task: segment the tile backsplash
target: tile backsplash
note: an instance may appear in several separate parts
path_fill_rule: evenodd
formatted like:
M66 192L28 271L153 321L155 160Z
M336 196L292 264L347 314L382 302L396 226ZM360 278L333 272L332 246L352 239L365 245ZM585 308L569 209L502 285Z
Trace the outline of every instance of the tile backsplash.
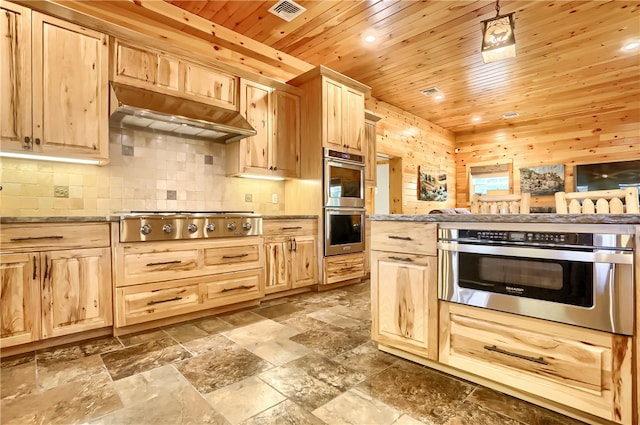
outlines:
M133 210L174 210L193 211L222 210L250 210L266 214L284 214L284 183L225 176L225 145L211 142L130 129L110 128L110 164L98 166L5 158L0 158L0 215L5 216L105 216ZM272 194L278 194L278 204L272 203Z

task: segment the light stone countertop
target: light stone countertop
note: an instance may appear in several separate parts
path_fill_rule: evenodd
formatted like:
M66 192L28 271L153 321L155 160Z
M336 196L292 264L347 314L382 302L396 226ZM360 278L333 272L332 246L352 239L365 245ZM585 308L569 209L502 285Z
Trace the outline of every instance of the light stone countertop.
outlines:
M0 216L0 224L52 223L77 223L100 222L118 222L122 215L109 215L107 216L33 216L29 217L11 216ZM317 219L318 215L262 215L263 220L271 220L275 219L286 220L313 219Z
M375 214L367 217L373 221L403 221L444 223L449 222L484 223L543 223L566 224L640 224L640 214L548 214L537 213L533 214L513 214L497 215L475 214L394 214L387 215Z

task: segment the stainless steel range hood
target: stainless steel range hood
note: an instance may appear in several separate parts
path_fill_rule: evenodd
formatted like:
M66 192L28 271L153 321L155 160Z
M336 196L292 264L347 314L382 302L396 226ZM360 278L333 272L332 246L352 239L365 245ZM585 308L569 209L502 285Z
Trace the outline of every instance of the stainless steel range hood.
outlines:
M169 133L181 136L202 138L220 143L228 143L257 134L254 128L236 111L203 103L119 83L111 82L111 111L110 124L120 127L144 128L150 130Z

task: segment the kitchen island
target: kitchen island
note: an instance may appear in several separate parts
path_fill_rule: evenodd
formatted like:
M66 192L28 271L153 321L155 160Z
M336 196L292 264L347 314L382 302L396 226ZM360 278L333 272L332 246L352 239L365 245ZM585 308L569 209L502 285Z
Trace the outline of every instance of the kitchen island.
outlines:
M637 247L640 240L640 215L568 215L546 214L510 215L431 214L427 215L371 215L371 269L372 337L382 350L489 387L590 423L637 423L638 329L638 286L637 281L639 260ZM624 244L624 250L583 249L577 256L581 258L605 256L624 257L625 265L611 265L611 271L625 270L609 283L615 291L622 290L631 310L618 313L631 321L631 325L621 333L615 324L614 331L575 325L571 312L566 321L541 318L544 308L517 314L491 306L483 308L466 300L494 297L490 292L466 292L454 299L447 298L445 284L454 274L457 278L474 266L467 256L459 269L452 270L453 257L448 257L444 248L464 252L465 248L446 238L457 233L459 229L468 229L469 238L478 246L478 239L495 239L487 243L491 252L508 239L519 241L533 240L533 247L507 247L512 251L526 252L544 259L531 262L549 265L548 269L541 268L531 279L542 282L564 264L543 241L552 247L580 251L570 235L593 234L592 245L600 245L603 239ZM570 258L565 263L593 271L594 297L603 291L595 277L602 275L599 264L581 263ZM525 304L527 297L517 293L508 297L513 305ZM504 270L513 275L518 273L506 260ZM495 262L488 262L489 269L497 269ZM518 285L509 285L509 292L518 289ZM593 308L574 308L588 312Z

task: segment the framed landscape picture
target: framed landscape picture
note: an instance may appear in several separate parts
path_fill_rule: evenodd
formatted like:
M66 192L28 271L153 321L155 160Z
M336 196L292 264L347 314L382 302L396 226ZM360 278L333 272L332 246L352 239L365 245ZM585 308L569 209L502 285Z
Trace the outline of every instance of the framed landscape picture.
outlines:
M425 201L447 201L447 176L445 171L430 169L422 166L418 166L418 200Z
M551 195L559 191L564 191L564 164L558 164L558 165L536 166L537 167L520 168L520 193L529 193L533 195Z

